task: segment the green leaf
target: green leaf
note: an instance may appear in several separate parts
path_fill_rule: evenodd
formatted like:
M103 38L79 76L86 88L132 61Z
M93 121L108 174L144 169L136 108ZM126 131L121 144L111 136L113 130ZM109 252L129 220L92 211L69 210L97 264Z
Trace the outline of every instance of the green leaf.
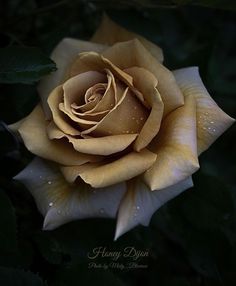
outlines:
M30 272L26 272L22 270L0 267L0 285L9 286L44 286L46 285L39 276Z
M56 70L55 63L45 56L38 48L28 47L23 47L14 46L6 48L0 48L0 83L23 83L30 84L35 82L39 80L43 76L51 72Z

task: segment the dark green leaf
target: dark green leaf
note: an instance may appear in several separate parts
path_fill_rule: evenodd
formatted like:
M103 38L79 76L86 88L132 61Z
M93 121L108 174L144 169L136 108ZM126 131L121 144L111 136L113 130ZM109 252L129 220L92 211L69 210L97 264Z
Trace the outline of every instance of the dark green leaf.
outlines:
M25 83L30 84L35 82L39 80L43 76L51 72L56 70L55 64L41 52L38 48L28 47L22 47L15 46L11 47L5 48L0 49L0 83Z

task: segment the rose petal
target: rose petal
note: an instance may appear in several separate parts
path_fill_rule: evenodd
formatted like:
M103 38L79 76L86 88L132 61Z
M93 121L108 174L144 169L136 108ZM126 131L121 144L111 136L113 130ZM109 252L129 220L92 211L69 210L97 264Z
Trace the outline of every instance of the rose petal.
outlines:
M100 72L103 70L110 70L115 77L119 79L125 83L129 86L132 85L132 77L131 77L126 73L119 68L110 61L101 55L97 53L93 52L83 52L85 53L80 53L76 59L71 66L70 71L69 70L70 77L76 76L77 75L91 70Z
M64 165L78 165L83 164L87 162L96 161L98 157L96 156L89 155L76 152L69 143L60 141L51 140L47 137L46 128L47 123L44 118L44 114L40 105L38 105L32 112L29 116L27 116L22 124L18 130L23 140L25 145L29 151L37 155L46 159L54 161Z
M177 109L171 113L163 120L161 128L157 136L152 143L151 150L157 154L157 158L155 164L146 172L144 177L147 184L152 190L159 190L175 184L185 179L194 173L199 167L197 152L196 123L196 103L193 97L190 96L185 98L185 105Z
M111 47L107 49L102 53L103 57L112 62L112 64L116 66L122 70L135 66L147 69L155 76L158 81L158 91L159 91L164 104L164 116L170 112L178 107L183 105L184 101L183 96L180 90L172 73L152 56L143 46L138 40L133 40L126 42L118 43Z
M80 133L80 131L76 129L72 126L72 122L70 122L68 116L63 113L59 108L60 103L64 102L63 101L63 90L62 86L58 86L51 92L48 98L48 104L52 113L53 120L58 127L59 128L64 132L67 134L74 135L79 135Z
M53 166L38 158L36 158L22 171L14 179L21 181L29 190L33 196L40 211L45 217L44 224L44 230L51 230L61 225L74 220L79 219L95 217L104 217L115 218L120 201L126 189L125 183L117 184L106 188L94 189L83 183L77 186L72 186L68 184L58 170Z
M82 130L91 127L91 125L93 126L99 122L97 122L96 118L94 118L96 121L93 121L82 118L79 117L65 109L65 107L63 103L60 103L59 106L59 110L61 111L71 119L71 122L75 121L73 122L77 124L78 124L78 129ZM67 131L66 133L68 134L69 132ZM81 134L80 132L77 133ZM70 134L73 135L75 134Z
M157 79L148 71L142 68L134 67L125 70L128 74L132 76L134 85L142 94L144 98L147 102L150 107L151 105L151 112L134 144L134 150L139 151L143 148L145 148L157 134L160 128L163 112L163 103L159 93L156 88L157 84ZM139 118L142 120L145 118Z
M77 105L84 104L85 98L85 94L88 89L96 84L104 82L106 82L107 79L105 75L101 73L94 71L88 71L88 72L80 74L67 80L63 85L64 95L64 103L66 110L70 111L71 109L71 104L76 103Z
M85 182L89 184L93 187L98 188L107 186L128 180L143 173L145 171L152 166L156 158L156 154L151 152L144 148L140 153L132 152L110 163L103 162L96 164L87 164L85 167L79 168L76 166L66 167L62 167L62 171L67 180L70 182L74 181L77 177L81 177Z
M48 135L50 139L60 139L64 137L68 139L69 142L73 144L74 149L80 152L89 154L102 155L110 155L124 150L134 141L138 134L132 134L114 135L101 137L97 138L79 139L73 137L65 134L58 129L54 124L49 124L47 128Z
M118 91L123 94L120 100L102 120L92 127L88 129L81 132L81 135L85 134L89 134L89 135L98 137L112 135L118 135L127 133L128 134L134 134L139 133L142 128L144 123L148 116L148 111L136 97L132 92L130 92L128 88L124 89L124 87L120 85L120 88L117 88Z
M208 93L201 79L199 74L198 67L190 67L177 70L173 72L178 84L183 92L184 96L192 95L196 98L197 106L197 131L198 151L198 155L204 151L226 130L233 124L235 120L229 116L222 110L218 106Z
M40 82L38 89L41 98L44 111L47 119L51 118L51 112L49 108L48 109L47 99L52 90L63 82L66 78L66 74L69 67L73 61L79 53L88 51L92 51L100 53L102 51L106 48L105 46L89 42L79 40L70 38L65 38L56 46L51 55L51 59L56 63L57 67L57 71L43 78Z
M119 208L118 215L116 231L115 236L115 240L125 233L139 224L146 226L148 226L151 218L154 212L167 202L177 196L182 192L187 189L192 188L193 184L191 177L190 177L176 184L158 191L151 191L141 180L137 179L132 180L128 182L127 187L127 191L122 200Z
M151 42L141 36L129 31L115 23L106 15L104 14L100 25L91 39L91 41L102 44L108 45L112 45L118 42L121 42L131 40L135 38L139 39L139 40L144 46L158 61L163 62L163 55L162 51L158 46Z

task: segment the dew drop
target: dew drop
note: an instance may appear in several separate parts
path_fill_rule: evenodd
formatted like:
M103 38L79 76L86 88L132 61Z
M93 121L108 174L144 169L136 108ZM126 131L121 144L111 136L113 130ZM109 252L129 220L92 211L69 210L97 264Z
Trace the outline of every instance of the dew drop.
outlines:
M208 130L211 130L211 127L208 127Z
M48 181L48 184L51 185L53 183L50 181Z
M204 127L202 128L205 130L208 128Z
M140 208L140 206L137 206L136 209L139 210Z
M53 202L50 202L49 205L49 207L52 207L53 206Z
M216 132L216 129L211 130L214 132Z
M212 124L214 124L214 121L209 122Z

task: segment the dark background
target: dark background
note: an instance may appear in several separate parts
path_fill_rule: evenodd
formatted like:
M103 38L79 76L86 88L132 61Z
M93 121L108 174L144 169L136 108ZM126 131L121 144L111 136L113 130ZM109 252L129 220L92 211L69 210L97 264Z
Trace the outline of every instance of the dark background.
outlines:
M38 212L31 196L24 186L11 179L31 160L32 156L8 131L5 124L12 123L27 115L38 101L36 90L37 81L45 74L55 69L54 65L48 58L53 47L65 36L88 39L95 30L105 9L112 19L129 29L143 35L163 47L166 67L173 69L194 65L199 66L201 75L205 84L213 97L223 110L235 118L236 114L236 76L235 72L236 60L235 48L236 40L236 8L235 1L190 1L186 0L166 1L59 1L12 0L0 2L0 80L1 84L0 97L0 171L0 285L13 286L49 285L56 286L86 285L131 286L135 285L184 286L236 285L236 154L235 150L236 124L232 127L208 150L200 158L201 169L193 177L195 186L167 204L155 213L148 228L139 226L113 243L115 221L106 219L92 219L73 222L49 232L41 230L43 219ZM149 250L149 257L137 261L141 265L148 265L148 269L89 269L88 252L99 246L104 246L108 249L118 251L130 245L140 250ZM97 263L109 263L110 259L100 259Z

